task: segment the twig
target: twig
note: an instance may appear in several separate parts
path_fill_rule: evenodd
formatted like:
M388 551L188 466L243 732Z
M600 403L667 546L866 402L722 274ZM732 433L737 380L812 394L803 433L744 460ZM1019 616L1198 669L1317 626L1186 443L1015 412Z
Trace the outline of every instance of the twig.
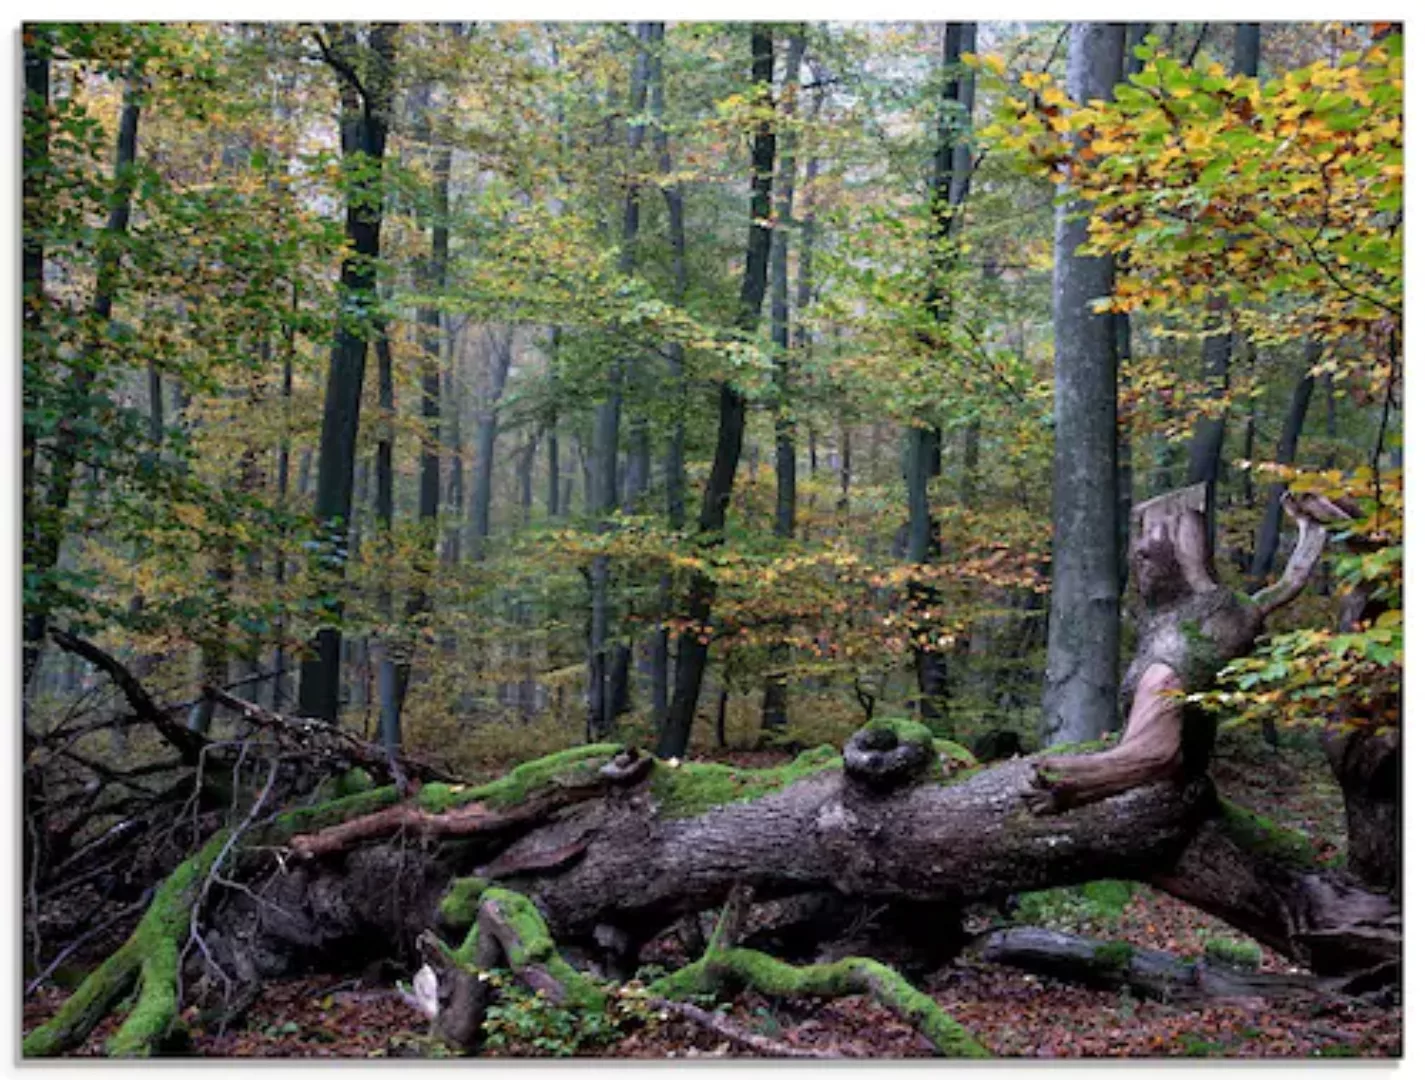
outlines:
M843 1057L835 1051L798 1047L747 1031L720 1014L709 1012L691 1004L655 997L649 999L649 1004L659 1011L671 1013L705 1028L724 1039L765 1057L823 1059L837 1059Z
M69 957L82 946L117 923L143 909L148 903L155 889L151 885L134 903L122 909L103 922L91 928L69 943L25 989L23 997L31 997Z
M119 661L96 645L60 628L52 628L49 635L61 648L79 656L106 673L124 694L136 714L154 725L161 735L182 754L185 763L194 763L206 741L202 736L190 731L170 717L166 711L159 708L138 679Z

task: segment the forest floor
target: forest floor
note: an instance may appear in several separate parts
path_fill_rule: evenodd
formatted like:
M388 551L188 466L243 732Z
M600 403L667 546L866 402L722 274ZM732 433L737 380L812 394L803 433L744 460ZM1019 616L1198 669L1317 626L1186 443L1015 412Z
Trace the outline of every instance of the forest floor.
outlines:
M1244 999L1194 1006L1138 1000L1125 993L1089 989L963 957L926 979L926 988L996 1056L1024 1058L1139 1057L1304 1058L1308 1057L1399 1057L1402 1046L1402 1011L1322 999L1283 1001ZM443 1051L424 1034L425 1023L400 999L390 981L337 980L327 975L268 984L238 1029L196 1034L188 1053L206 1057L371 1058L439 1056ZM1113 890L1064 889L1021 897L1015 921L1120 940L1190 958L1248 943L1226 925L1145 885ZM1233 733L1222 745L1213 775L1224 795L1313 836L1324 859L1334 854L1344 833L1338 793L1312 740L1289 738L1280 752L1269 751L1252 733ZM743 1029L790 1045L859 1058L928 1057L929 1045L906 1023L866 998L850 997L827 1003L771 1000L745 992L731 1002L727 1017ZM527 1020L524 1027L511 1022L507 1044L483 1051L488 1056L564 1054L638 1058L752 1056L689 1022L677 1019L602 1027L591 1039L566 1031L534 1030ZM51 1015L68 992L47 986L25 1004L24 1027L28 1031ZM708 757L744 765L773 764L781 755L735 751ZM112 1018L93 1033L80 1055L97 1055L114 1027ZM1283 957L1262 948L1259 967L1269 971L1293 970ZM1002 917L990 909L971 917L970 931L989 930Z

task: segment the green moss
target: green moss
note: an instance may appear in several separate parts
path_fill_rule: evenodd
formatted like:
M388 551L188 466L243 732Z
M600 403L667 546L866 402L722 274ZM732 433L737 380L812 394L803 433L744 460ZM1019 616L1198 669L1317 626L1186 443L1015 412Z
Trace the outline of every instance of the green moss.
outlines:
M1222 798L1219 802L1221 823L1233 842L1250 851L1300 869L1318 869L1316 852L1308 837L1300 831L1279 825L1267 818Z
M933 999L918 990L892 968L867 958L849 957L834 963L796 967L754 950L734 949L712 953L695 963L655 982L650 988L652 994L672 998L727 991L745 985L771 997L839 997L865 993L900 1015L926 1036L943 1056L981 1058L991 1056L962 1026L941 1009Z
M1081 887L1084 897L1102 917L1116 917L1121 914L1133 897L1136 887L1134 883L1120 880L1109 879L1086 883Z
M478 914L479 901L490 885L486 879L478 877L456 878L438 905L438 913L443 922L453 928L463 928L473 925Z
M887 731L893 734L898 742L923 745L927 750L932 748L935 740L929 728L922 723L908 718L885 717L872 720L863 726L862 731Z
M140 967L140 957L135 943L131 940L112 954L86 978L51 1019L24 1038L22 1046L22 1057L47 1057L61 1053L80 1042L128 991Z
M417 806L428 812L439 814L451 808L455 803L458 791L450 785L443 783L427 783L421 787L416 797Z
M591 781L597 776L597 768L624 748L620 744L610 743L574 747L522 764L503 776L486 784L453 792L452 806L481 800L492 807L503 807L520 803L533 791L558 780L566 782Z
M1078 742L1057 744L1044 748L1040 752L1040 756L1058 756L1097 753L1113 745L1114 738L1107 739L1094 739Z
M771 769L746 769L711 763L681 763L675 766L660 761L655 764L650 787L664 818L685 818L697 816L719 806L756 799L781 789L796 781L840 765L840 755L834 748L823 746L806 751L790 762Z
M336 797L344 797L372 790L376 786L369 772L362 768L356 767L343 774L337 781Z
M960 765L962 774L965 768L972 768L980 764L978 760L970 750L959 743L949 740L937 738L933 740L933 749L953 766Z
M544 921L533 902L522 894L502 888L488 888L480 902L496 905L500 915L514 931L514 939L506 950L511 969L517 971L532 966L542 967L563 989L562 1005L572 1008L603 1009L607 996L591 979L579 972L560 956ZM473 942L468 939L471 956L474 952Z
M1128 967L1134 954L1134 947L1126 941L1112 941L1098 944L1094 947L1092 961L1094 967L1102 972L1113 973L1122 972Z
M267 843L279 843L292 836L315 831L391 806L399 801L399 794L393 785L371 790L290 810L280 815L261 832L261 841Z
M1255 972L1260 967L1263 955L1260 947L1254 943L1219 937L1207 938L1204 944L1204 951L1206 956L1229 966Z

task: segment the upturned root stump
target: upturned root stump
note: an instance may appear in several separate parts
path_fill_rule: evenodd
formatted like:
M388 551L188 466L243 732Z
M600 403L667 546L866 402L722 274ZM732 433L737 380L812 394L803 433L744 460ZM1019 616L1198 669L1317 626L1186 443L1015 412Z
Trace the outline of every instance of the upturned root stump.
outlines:
M1111 749L1092 754L1067 754L1039 764L1025 802L1036 815L1057 813L1157 781L1191 781L1207 769L1215 734L1213 719L1183 700L1185 696L1208 689L1225 663L1246 654L1263 631L1267 616L1289 603L1303 590L1325 547L1328 523L1348 519L1348 512L1318 496L1286 496L1282 502L1298 528L1297 544L1281 580L1246 599L1221 585L1207 544L1206 484L1199 484L1146 501L1134 508L1135 538L1130 554L1135 581L1143 606L1139 620L1137 651L1121 686L1121 703L1127 719L1122 740Z

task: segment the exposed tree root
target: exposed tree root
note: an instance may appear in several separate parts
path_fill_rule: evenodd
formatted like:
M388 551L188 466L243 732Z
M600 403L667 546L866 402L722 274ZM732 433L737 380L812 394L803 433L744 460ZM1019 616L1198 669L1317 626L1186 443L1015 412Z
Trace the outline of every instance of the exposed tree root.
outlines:
M212 836L198 853L180 865L158 889L145 915L126 943L86 978L50 1021L33 1031L23 1042L24 1057L54 1056L81 1044L137 981L138 989L128 1016L106 1047L112 1056L134 1057L151 1055L170 1032L177 1016L180 957L192 927L192 914L218 862L232 847L232 830L225 829ZM395 797L394 789L380 789L315 807L295 810L279 816L255 832L253 841L276 845L302 830L323 825L335 818L368 813Z
M731 947L750 896L745 890L735 890L703 958L655 982L649 989L653 995L677 1000L700 994L721 994L747 986L770 997L792 998L801 997L834 998L859 994L866 994L910 1023L932 1044L940 1056L984 1058L991 1054L929 996L916 989L894 969L876 961L852 956L833 963L796 967L754 950Z
M488 886L480 879L459 879L439 906L443 922L458 926L473 912L474 918L462 945L452 950L432 934L423 935L421 945L429 969L435 974L435 1000L426 1011L433 1017L436 1034L457 1049L468 1052L477 1049L483 1038L482 1026L489 1003L489 987L480 976L496 967L506 967L530 988L545 995L552 1003L572 1009L603 1011L608 995L594 980L573 968L559 953L542 916L528 897L510 890Z

